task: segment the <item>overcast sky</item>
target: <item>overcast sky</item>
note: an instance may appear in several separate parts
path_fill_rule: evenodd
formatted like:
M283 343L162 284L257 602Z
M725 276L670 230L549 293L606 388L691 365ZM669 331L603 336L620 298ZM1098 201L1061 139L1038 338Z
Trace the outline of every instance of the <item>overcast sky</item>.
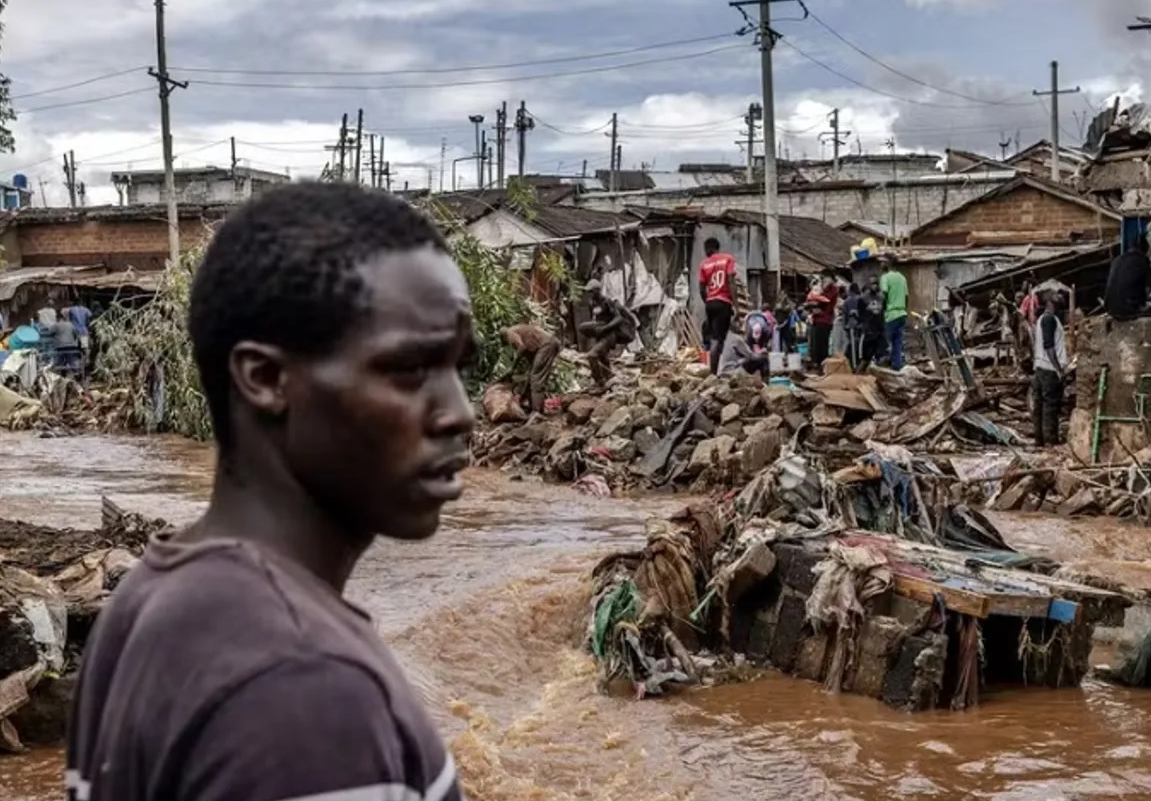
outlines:
M341 114L365 108L366 129L386 137L386 153L401 184L440 186L441 149L446 146L444 186L451 186L451 162L475 151L469 115L483 114L490 125L500 102L527 103L538 124L528 135L528 171L573 173L608 166L607 122L618 112L624 168L674 169L681 161L745 162L745 152L737 143L748 103L760 98L759 57L750 36L735 36L744 21L724 0L486 0L170 0L167 7L169 64L173 77L190 83L171 97L177 166L228 165L230 136L244 165L305 175L319 173L336 138ZM1151 66L1151 35L1126 31L1136 14L1151 14L1151 0L808 0L812 18L792 2L775 2L772 13L784 38L775 51L776 122L782 146L790 157L818 157L827 152L818 136L836 106L853 150L882 151L890 139L900 148L937 151L952 145L998 155L1001 136L1026 144L1048 134L1048 107L1030 91L1049 85L1049 61L1059 59L1064 86L1080 85L1084 93L1061 98L1063 139L1077 142L1088 117L1115 93L1141 100L1143 77ZM156 64L152 0L8 0L0 67L10 78L18 112L16 154L0 156L0 177L23 171L52 203L64 201L61 154L72 149L92 202L113 202L109 171L160 166L158 99L147 68ZM458 164L460 186L475 184L474 165ZM509 144L509 171L515 171L514 142Z

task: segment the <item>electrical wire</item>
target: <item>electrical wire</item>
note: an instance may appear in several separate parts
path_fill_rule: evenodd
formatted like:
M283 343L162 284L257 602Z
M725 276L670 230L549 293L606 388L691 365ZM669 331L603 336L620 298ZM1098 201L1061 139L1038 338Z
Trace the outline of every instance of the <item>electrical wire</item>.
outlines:
M576 136L593 135L602 132L613 124L610 119L601 125L591 129L580 131L569 131L548 123L541 118L529 109L526 109L536 123L554 132L567 136Z
M150 142L91 157L80 162L85 163L137 151L146 148L155 146L162 143L162 139L157 139ZM38 166L56 161L58 157L54 155L47 158L12 169L11 172L21 172Z
M927 107L971 110L979 107L971 104L962 105L945 104L910 98L873 87L858 80L842 72L811 55L786 39L782 39L778 42L789 47L802 57L824 70L865 90L902 102Z
M195 67L171 67L170 70L193 73L244 75L335 77L342 76L388 77L393 76L483 71L502 69L514 69L531 66L539 66L601 59L672 47L729 39L734 33L725 33L707 36L657 43L612 51L518 62L431 68L416 68L382 71L317 71L259 70Z
M818 15L808 9L807 14L836 38L863 57L887 70L893 74L938 93L949 95L970 101L980 105L995 106L1008 106L1029 105L1031 101L1014 101L1009 99L994 101L981 98L931 84L898 69L869 53L848 39L821 19Z
M89 85L106 80L140 72L146 70L146 67L135 67L98 76L70 84L11 96L9 99L13 101L65 91Z
M644 130L687 130L699 128L713 128L717 126L724 125L743 120L745 116L741 114L734 117L723 120L699 123L680 125L649 125L633 123L621 119L619 122L629 128Z
M26 109L14 110L17 115L71 107L113 100L142 93L156 91L152 88L148 87L99 97L95 97Z
M410 90L441 88L453 88L482 85L513 83L594 74L647 65L700 58L719 53L747 47L744 42L697 52L584 69L532 75L478 79L450 82L385 85L381 86L349 85L290 84L219 81L196 79L190 82L195 85L244 88L303 90L334 90L367 91Z

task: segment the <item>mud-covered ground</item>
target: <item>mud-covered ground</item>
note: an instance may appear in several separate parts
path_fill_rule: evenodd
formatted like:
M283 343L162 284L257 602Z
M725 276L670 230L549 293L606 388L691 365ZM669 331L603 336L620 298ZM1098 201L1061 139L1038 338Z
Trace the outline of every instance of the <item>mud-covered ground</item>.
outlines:
M650 801L693 798L705 801L758 798L875 800L905 798L1047 801L1051 799L1151 798L1151 693L1125 691L1090 681L1081 689L1015 691L986 697L972 712L904 716L865 698L826 695L816 685L774 675L752 685L732 685L642 704L597 694L594 665L578 646L588 601L587 570L602 553L640 541L644 514L671 511L676 501L595 501L564 489L509 481L495 473L471 474L469 496L449 511L442 533L425 543L379 542L354 576L349 592L374 612L381 635L395 648L452 744L474 801ZM101 493L129 509L179 522L190 519L201 507L211 481L210 451L188 443L163 439L89 438L46 440L0 433L0 516L54 526L93 527L99 524ZM0 757L0 798L10 801L61 799L60 752L44 751L21 757ZM1098 527L1047 518L1022 518L1013 534L1017 543L1029 536L1090 560ZM1130 565L1151 532L1124 529L1127 545L1103 556Z

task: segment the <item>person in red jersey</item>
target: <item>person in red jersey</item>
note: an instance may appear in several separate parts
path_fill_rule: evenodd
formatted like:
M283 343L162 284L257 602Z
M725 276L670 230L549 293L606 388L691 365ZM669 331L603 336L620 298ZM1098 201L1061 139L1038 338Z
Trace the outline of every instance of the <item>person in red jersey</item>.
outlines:
M736 264L733 256L720 250L718 239L710 238L704 242L705 257L699 268L699 281L700 295L704 302L707 326L710 336L709 366L712 374L717 374L721 354L729 332L734 313L733 281L736 274Z

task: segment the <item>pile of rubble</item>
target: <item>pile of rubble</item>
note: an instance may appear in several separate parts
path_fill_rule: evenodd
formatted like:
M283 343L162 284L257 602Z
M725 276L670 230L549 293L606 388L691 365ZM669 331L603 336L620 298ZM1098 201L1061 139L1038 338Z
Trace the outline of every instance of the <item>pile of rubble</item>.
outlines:
M577 393L558 399L552 412L526 416L507 385L490 386L484 397L485 423L472 440L475 463L538 474L553 482L575 482L592 475L616 491L634 487L702 490L739 487L778 457L782 441L800 434L808 451L824 455L833 467L847 465L866 451L866 441L910 445L938 456L983 450L990 444L1019 447L1028 441L1015 430L1027 422L1026 385L1011 380L974 394L911 367L898 372L874 367L865 375L851 374L831 359L827 376L815 378L798 376L775 378L765 384L759 376L742 373L725 379L709 375L704 364L663 363L619 374L606 391Z
M899 447L877 445L855 464L832 475L819 457L803 452L795 439L735 497L719 505L694 505L673 518L648 520L646 548L606 558L594 571L595 592L589 623L589 646L600 664L605 687L622 680L641 698L679 684L710 683L754 676L756 669L768 666L824 684L829 691L847 691L880 699L900 709L966 708L978 703L981 691L991 685L1077 686L1087 672L1095 625L1117 626L1134 599L1114 588L1079 583L1061 574L1058 565L1010 549L989 520L970 507L939 497L925 497L912 480L915 458Z
M19 752L29 745L47 745L61 742L73 689L79 656L101 606L122 577L134 566L150 535L166 527L166 523L125 513L105 498L102 526L94 531L61 530L0 519L0 751Z
M73 379L45 371L36 389L24 394L0 385L0 427L12 431L37 431L51 435L128 430L132 428L134 396L128 389L88 388Z

